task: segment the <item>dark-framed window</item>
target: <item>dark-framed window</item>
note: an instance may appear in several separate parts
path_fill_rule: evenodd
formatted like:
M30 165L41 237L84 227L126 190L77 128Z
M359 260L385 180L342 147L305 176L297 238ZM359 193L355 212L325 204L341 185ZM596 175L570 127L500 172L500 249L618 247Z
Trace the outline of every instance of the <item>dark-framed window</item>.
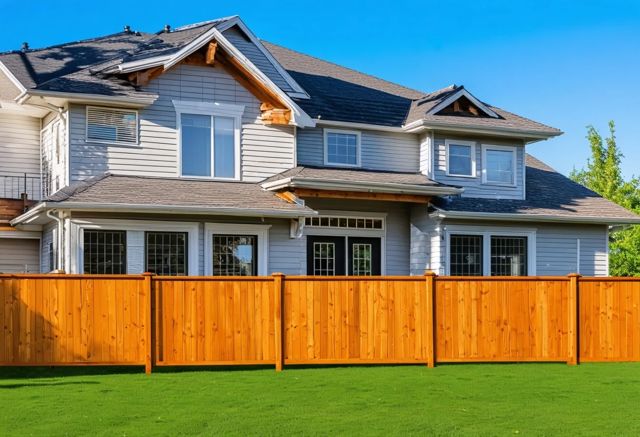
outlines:
M83 257L84 269L84 273L91 274L127 274L127 254L126 250L127 242L127 238L126 231L99 230L85 229L83 234L84 242Z
M160 232L150 231L145 233L145 271L162 275L167 276L188 275L188 232Z
M253 276L257 275L258 258L258 235L218 235L214 234L212 237L212 248L213 276Z
M450 274L453 276L483 276L483 235L470 235L456 234L450 236Z
M491 276L526 276L528 273L528 237L498 236L491 236Z

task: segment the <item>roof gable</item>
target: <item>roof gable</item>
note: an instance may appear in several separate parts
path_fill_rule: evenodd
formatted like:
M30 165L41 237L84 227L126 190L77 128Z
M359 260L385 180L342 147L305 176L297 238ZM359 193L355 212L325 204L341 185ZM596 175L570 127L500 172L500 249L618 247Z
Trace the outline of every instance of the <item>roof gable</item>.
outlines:
M485 116L493 118L500 118L499 115L488 106L481 102L463 87L453 87L456 91L451 93L445 97L437 104L426 112L426 115L451 115L455 116L468 114L472 116Z

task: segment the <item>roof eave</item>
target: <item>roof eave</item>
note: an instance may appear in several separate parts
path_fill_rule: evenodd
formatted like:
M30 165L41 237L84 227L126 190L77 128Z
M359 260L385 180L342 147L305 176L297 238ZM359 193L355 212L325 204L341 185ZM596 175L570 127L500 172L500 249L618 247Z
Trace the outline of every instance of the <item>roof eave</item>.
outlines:
M379 183L347 181L306 178L291 177L262 184L262 187L267 190L272 191L284 188L306 188L326 190L349 191L376 193L411 194L428 196L439 195L453 195L463 193L463 188L444 186L424 187L416 185L393 183Z
M403 131L409 133L418 133L425 130L449 130L469 133L489 135L508 136L516 136L531 139L547 139L564 134L562 131L542 131L521 129L493 127L494 128L477 127L447 123L440 123L428 120L421 119L403 126Z
M430 216L438 218L446 218L486 220L514 221L567 223L584 224L594 224L611 225L640 224L640 216L636 219L628 218L613 218L590 216L580 216L574 217L558 215L539 214L497 213L458 211L448 211L440 209L430 214Z
M301 217L311 217L317 215L317 212L308 208L297 210L286 210L251 208L228 208L206 207L196 207L180 205L155 205L133 204L96 203L67 201L53 202L48 201L39 204L27 212L9 222L13 226L29 223L38 218L40 214L47 210L55 209L90 212L102 212L125 211L129 213L154 213L177 214L208 215L240 216L247 217L296 218Z
M77 93L42 90L35 90L27 90L18 103L23 104L27 103L30 97L47 97L61 99L75 103L97 102L110 104L115 103L126 106L135 107L146 107L152 104L157 100L158 96L141 96L137 97L117 96L109 96L97 94L85 93Z

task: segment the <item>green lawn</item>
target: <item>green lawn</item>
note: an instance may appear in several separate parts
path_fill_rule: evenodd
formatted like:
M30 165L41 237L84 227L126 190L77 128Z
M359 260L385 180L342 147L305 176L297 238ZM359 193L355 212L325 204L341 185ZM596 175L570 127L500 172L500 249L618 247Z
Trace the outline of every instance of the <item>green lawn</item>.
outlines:
M198 369L164 370L147 377L137 369L0 369L0 434L4 436L109 435L282 435L286 434L401 435L640 435L640 364L584 364L575 368L560 364L527 364L443 365L433 369L417 366L305 368L290 368L278 374L272 369Z

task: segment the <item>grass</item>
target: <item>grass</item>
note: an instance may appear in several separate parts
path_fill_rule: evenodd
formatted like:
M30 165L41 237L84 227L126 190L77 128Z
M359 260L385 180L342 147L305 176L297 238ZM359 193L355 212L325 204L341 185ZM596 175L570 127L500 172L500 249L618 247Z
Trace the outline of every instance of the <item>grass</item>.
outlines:
M585 364L575 367L558 364L526 364L444 365L431 369L420 366L370 367L293 368L277 373L272 369L163 370L146 377L137 369L0 369L0 433L5 436L28 436L89 435L93 436L190 435L281 435L289 434L326 435L640 435L640 363L618 363L614 364Z

